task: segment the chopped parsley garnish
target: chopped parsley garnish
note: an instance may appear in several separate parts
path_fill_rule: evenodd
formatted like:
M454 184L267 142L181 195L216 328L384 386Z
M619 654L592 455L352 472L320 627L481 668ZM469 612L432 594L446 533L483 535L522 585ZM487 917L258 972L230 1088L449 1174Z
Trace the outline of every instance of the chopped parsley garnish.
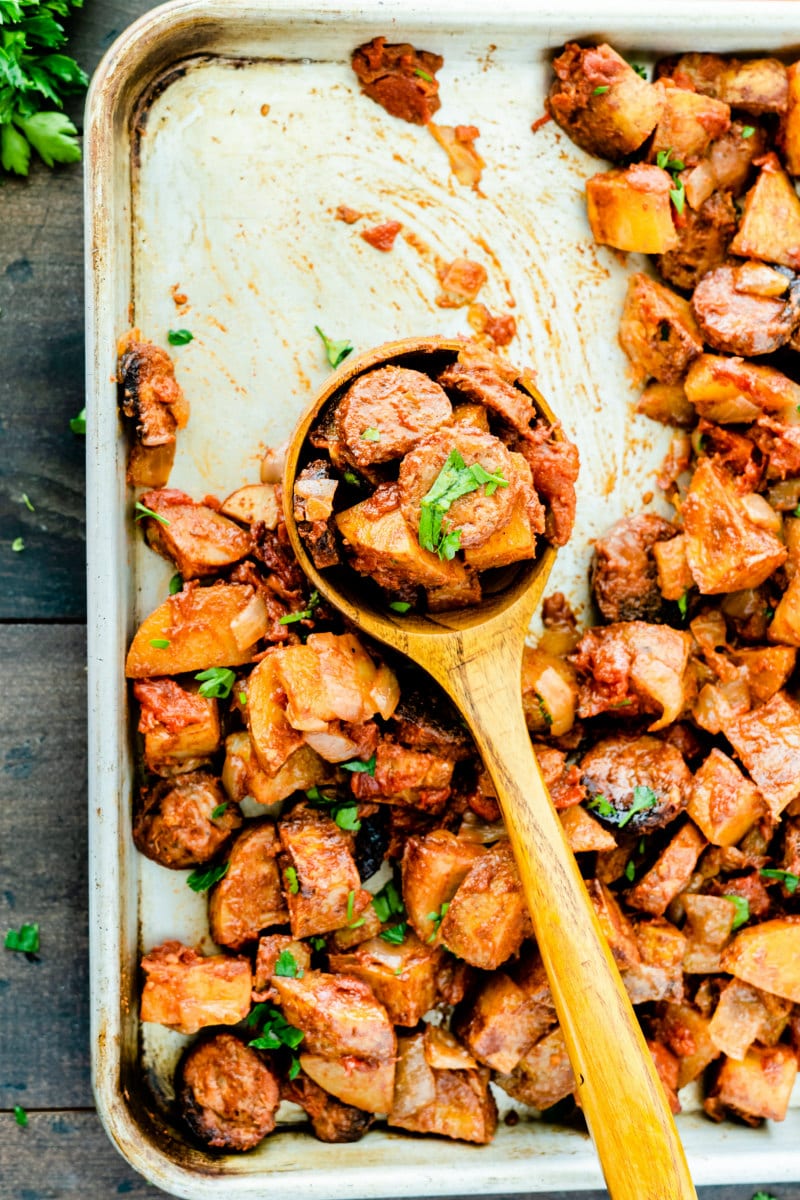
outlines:
M774 1196L763 1191L759 1191L753 1195L752 1200L778 1200L778 1198Z
M632 68L642 79L647 80L647 72L646 68L642 65L638 64L630 64Z
M246 1019L246 1024L252 1028L261 1026L261 1032L259 1036L248 1043L251 1047L259 1049L277 1049L281 1047L287 1047L293 1050L297 1048L304 1037L303 1032L288 1023L281 1013L270 1005L262 1003L256 1005Z
M548 729L553 725L553 717L546 705L544 698L536 691L535 694L540 714Z
M374 777L376 764L376 755L374 752L371 757L366 762L359 760L353 760L346 762L342 762L338 764L339 767L352 773L366 773Z
M752 137L755 132L755 126L747 125L742 128L741 134L743 138L748 138Z
M749 902L746 898L732 894L726 894L723 898L727 899L734 904L736 912L732 926L732 930L736 930L748 921L750 916L750 909Z
M247 706L247 693L241 690L238 694L238 700L241 706Z
M410 610L411 606L410 602L400 601L393 601L389 603L389 608L393 611L403 614Z
M179 329L177 330L169 330L167 337L170 345L175 346L182 346L187 344L193 340L194 336L192 332L186 329Z
M656 159L658 167L672 172L676 171L683 170L685 165L681 159L672 159L672 149L658 151Z
M211 820L216 820L224 815L227 810L228 805L228 801L223 801L212 810L211 815Z
M314 590L310 596L306 607L298 612L286 614L279 619L279 624L286 625L311 618L315 609L320 605L320 597L318 591Z
M293 1055L288 1072L288 1076L289 1080L294 1080L300 1072L300 1063L297 1057Z
M683 182L678 176L678 172L685 170L685 164L681 159L672 157L672 148L658 152L656 158L657 166L667 171L672 175L673 187L670 191L670 197L675 208L680 215L683 211L685 200L685 191Z
M207 891L227 874L229 867L229 862L205 868L200 867L191 872L187 880L188 886L194 891L199 893Z
M346 339L340 341L336 341L326 336L319 326L315 325L314 329L322 340L325 352L330 366L334 368L338 367L347 356L352 353L354 348L351 342Z
M183 578L178 572L171 577L169 584L169 594L174 595L180 592L183 588Z
M353 471L349 469L344 469L343 476L344 482L352 486L361 487L362 481L358 475Z
M74 435L86 435L86 408L84 407L77 415L69 420L69 426Z
M760 876L765 879L774 880L782 882L789 894L793 895L800 884L800 877L796 874L783 870L766 868L760 870Z
M12 551L16 553L24 551L25 547L24 539L20 536L18 536L12 541L11 546Z
M4 945L6 949L29 954L37 954L40 948L39 927L38 923L22 924L19 930L8 930L5 937Z
M461 530L443 527L443 519L455 500L484 486L486 496L491 496L500 487L508 487L508 482L500 473L494 474L485 470L478 462L466 468L463 458L457 449L452 449L437 477L420 503L419 544L426 550L437 553L441 559L451 560L460 547Z
M315 785L306 790L306 796L313 805L325 808L328 814L341 829L350 832L358 832L362 826L358 816L358 806L352 799L342 801L335 795L326 795Z
M626 864L624 871L624 875L629 882L634 882L636 866L631 858Z
M24 1108L19 1105L15 1105L13 1110L15 1119L17 1125L24 1128L28 1126L28 1115Z
M326 943L324 938L320 936L313 936L309 938L313 949L320 951L324 950L326 946Z
M675 187L670 189L669 196L678 214L682 214L685 202L685 188L682 179L675 179Z
M633 788L633 802L618 823L618 827L622 828L631 820L634 815L654 807L658 804L658 798L656 794L649 786L638 785Z
M304 975L304 971L299 965L296 959L289 949L283 949L279 955L275 964L274 975L284 977L301 979Z
M433 932L427 940L429 943L434 941L443 920L450 906L449 902L443 902L438 912L432 912L427 914L427 919L432 921L434 925Z
M234 671L228 668L218 667L213 667L198 673L194 677L201 685L198 690L199 694L205 698L211 698L226 699L230 694L236 678Z
M289 866L284 869L283 875L290 893L294 895L298 894L299 890L299 884L296 870L293 866Z
M610 818L615 815L616 810L612 804L611 805L601 793L588 800L587 807L598 813L601 817Z
M169 519L157 513L144 505L140 501L136 501L134 507L137 514L135 521L139 521L146 517L152 518L167 526L171 525Z
M149 640L149 643L152 648L163 649L169 648L170 644L170 640L165 638L154 638Z
M28 496L27 493L23 492L21 497L22 501L26 507L30 512L35 512L35 508Z
M354 908L355 894L353 889L348 892L346 910L346 914L348 925L352 921L354 914Z
M380 431L375 427L367 427L361 434L361 439L370 442L376 443L380 441Z
M685 619L687 615L688 605L688 597L689 593L688 588L678 600L677 605L681 616Z
M427 72L421 68L415 68L414 74L419 77L432 84L434 81L433 77Z
M609 90L609 85L600 85L593 89L592 95L598 95L607 93Z
M389 880L380 891L375 894L372 899L372 906L382 924L388 921L394 916L400 916L405 914L405 907L401 896L393 880Z
M407 922L401 922L382 931L379 935L380 938L391 944L399 945L403 943L407 929Z

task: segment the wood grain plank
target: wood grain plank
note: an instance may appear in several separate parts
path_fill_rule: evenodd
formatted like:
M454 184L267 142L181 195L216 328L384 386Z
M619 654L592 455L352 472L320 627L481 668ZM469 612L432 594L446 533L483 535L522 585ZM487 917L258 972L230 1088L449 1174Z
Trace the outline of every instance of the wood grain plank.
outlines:
M0 948L0 1107L62 1108L91 1106L88 1045L88 961L86 859L86 726L85 635L82 627L49 626L0 627L0 674L7 681L0 710L0 935L24 922L39 921L41 946L38 962Z

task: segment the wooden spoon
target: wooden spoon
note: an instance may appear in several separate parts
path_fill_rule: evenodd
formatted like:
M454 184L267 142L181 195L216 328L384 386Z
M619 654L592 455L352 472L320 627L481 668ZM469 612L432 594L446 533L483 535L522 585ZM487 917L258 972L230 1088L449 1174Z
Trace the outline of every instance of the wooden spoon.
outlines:
M495 788L517 863L536 936L577 1083L576 1094L588 1123L612 1200L688 1200L696 1196L678 1135L656 1070L536 761L524 719L521 700L521 663L524 641L556 555L549 545L499 593L485 598L477 608L428 615L398 614L370 598L365 581L346 566L320 573L312 563L299 536L293 513L293 486L298 469L316 453L305 442L325 406L363 372L388 364L417 368L434 375L456 359L460 342L430 337L390 343L350 360L329 379L296 427L288 449L282 488L288 533L297 558L319 593L365 633L402 653L427 670L453 700L467 722ZM532 397L539 413L552 423L554 416L530 378L523 377L518 384Z

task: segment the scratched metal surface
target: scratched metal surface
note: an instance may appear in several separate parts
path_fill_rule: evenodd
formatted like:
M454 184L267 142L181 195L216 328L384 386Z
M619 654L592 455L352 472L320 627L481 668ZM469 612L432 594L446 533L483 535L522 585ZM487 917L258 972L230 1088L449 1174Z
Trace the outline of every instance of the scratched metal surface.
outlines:
M489 279L478 298L494 312L513 312L518 329L508 357L534 367L540 387L582 452L577 521L571 544L560 553L550 584L585 610L591 541L621 515L641 508L669 440L669 432L631 413L632 390L615 333L628 277L642 262L593 245L585 217L582 183L602 165L579 150L551 123L532 135L530 122L541 114L553 48L590 28L585 14L530 17L519 4L493 25L472 6L448 19L446 2L426 15L391 5L376 18L317 14L307 20L287 3L270 8L270 27L255 19L268 10L201 6L218 23L195 39L196 56L178 55L182 68L145 103L130 176L116 163L113 218L126 236L110 255L94 299L127 297L143 334L165 345L169 328L189 327L195 340L172 352L193 412L181 435L170 483L200 497L256 481L263 447L283 439L328 369L313 325L362 349L388 339L427 333L469 333L465 309L439 308L436 264L462 256L484 263ZM323 1196L594 1188L602 1181L585 1135L545 1126L531 1117L512 1129L501 1124L494 1145L481 1149L375 1132L356 1146L325 1146L287 1130L248 1156L212 1160L237 1194L254 1195L266 1180L277 1197L299 1186ZM461 186L450 172L447 157L426 130L395 120L360 94L348 63L351 48L374 33L387 33L444 54L439 123L478 125L486 168L478 191ZM184 873L167 871L131 852L127 831L130 785L118 766L116 811L121 841L123 1029L120 1055L136 1088L130 1001L136 921L142 948L172 937L209 949L205 899L186 888ZM782 1126L756 1131L713 1125L695 1112L698 1098L687 1089L681 1128L697 1182L791 1178L800 1172L800 1112ZM163 598L172 569L135 538L123 545L123 590L116 594L116 641ZM209 1195L215 1190L205 1155L146 1144L139 1169L176 1194ZM156 1095L170 1099L173 1068L186 1039L151 1024L140 1031L141 1068ZM606 16L603 33L641 60L688 43L675 37L681 10L650 35L630 17ZM744 24L744 8L728 13L724 48L779 45L787 7L767 3L760 33ZM99 407L109 402L102 370L114 321L109 311L96 321L93 366ZM360 229L392 218L403 224L392 252L380 253L360 238ZM136 1143L119 1107L105 1118L130 1157ZM365 214L355 226L334 219L340 203ZM174 24L202 8L186 0L173 7ZM100 1075L116 1068L113 1055L97 1060ZM121 685L106 681L122 715ZM298 1112L285 1105L281 1114L290 1126ZM124 733L118 750L127 763Z

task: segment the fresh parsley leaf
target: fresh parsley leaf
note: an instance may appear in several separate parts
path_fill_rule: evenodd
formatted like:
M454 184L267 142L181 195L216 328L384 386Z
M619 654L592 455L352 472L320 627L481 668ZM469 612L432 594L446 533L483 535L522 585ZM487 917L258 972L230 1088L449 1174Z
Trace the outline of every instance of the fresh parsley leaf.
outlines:
M612 804L610 804L602 794L596 795L587 802L587 807L598 813L601 817L610 818L615 816L616 810Z
M747 125L742 128L741 135L744 138L748 138L752 137L755 132L755 126Z
M161 649L167 649L171 644L169 639L161 638L154 638L149 641L150 647Z
M70 419L69 424L70 430L77 435L86 435L86 408L84 407L77 416Z
M324 938L320 936L313 936L308 939L311 942L312 948L318 951L323 951L326 947L326 943Z
M211 698L226 699L230 694L236 679L235 672L229 668L213 667L198 673L194 677L201 685L198 690L199 694L205 698Z
M299 1060L296 1056L292 1055L290 1065L288 1072L288 1076L289 1080L294 1080L298 1075L301 1069Z
M421 68L415 68L414 73L415 75L420 77L429 83L433 83L434 81L433 77L427 72Z
M340 341L336 341L326 336L319 326L315 325L314 329L322 340L325 352L330 366L334 368L338 367L347 356L352 353L354 348L351 342L346 339Z
M352 773L366 773L374 777L376 764L376 755L374 752L368 761L365 762L360 760L353 760L346 762L342 762L338 764L339 767Z
M8 930L5 937L4 945L6 949L29 954L37 954L40 948L39 929L38 923L22 924L19 930Z
M361 433L361 439L370 442L376 443L380 441L380 431L375 427L368 427Z
M685 202L685 188L682 179L676 179L674 188L670 189L669 196L678 214L682 214Z
M55 111L36 112L24 118L18 110L13 122L22 134L33 147L48 167L52 167L56 162L61 163L77 162L81 160L81 151L78 139L78 132L72 121L63 113Z
M298 894L299 890L299 884L296 870L293 866L289 866L284 869L283 875L290 893L294 895Z
M172 595L178 594L183 588L183 578L178 572L171 577L169 584L169 594Z
M688 607L688 597L689 593L687 589L677 601L677 605L682 618L685 619L687 615Z
M24 1108L19 1105L15 1105L13 1110L15 1119L17 1125L24 1128L28 1126L28 1115Z
M284 948L279 955L275 965L274 974L277 976L302 979L304 975L304 971L299 965L296 959L290 950Z
M753 1195L752 1200L778 1200L778 1198L774 1196L763 1191L759 1191Z
M306 608L298 612L286 614L279 619L279 624L286 625L311 618L315 609L319 606L320 600L319 592L315 589L310 596Z
M600 85L593 89L592 95L598 95L607 93L609 90L609 85Z
M399 945L403 943L407 929L407 922L401 922L382 931L379 935L380 938L391 944Z
M389 603L389 608L398 613L405 613L409 611L411 607L410 602L400 601L394 601Z
M352 921L354 914L354 906L355 894L353 889L348 892L346 910L346 916L348 924Z
M439 930L441 924L449 908L449 902L443 902L438 912L432 912L427 914L427 919L432 921L434 925L433 931L427 940L429 944L434 941Z
M763 878L782 882L789 894L793 895L800 884L800 877L796 874L783 870L777 869L769 869L765 868L760 870L760 876Z
M618 828L623 828L636 814L656 806L658 802L658 798L655 792L648 786L638 785L633 788L633 801L618 823Z
M437 553L441 559L450 561L460 548L461 533L459 529L443 528L443 519L455 500L484 486L486 495L491 495L499 487L508 487L508 482L501 473L493 474L477 463L467 467L459 451L452 449L438 475L420 503L420 519L418 531L418 540L423 549Z
M358 475L353 471L349 469L344 469L343 476L344 482L352 486L361 487L362 481Z
M534 692L540 713L540 714L548 729L553 725L553 719L552 715L547 707L543 697L538 692Z
M630 64L632 68L642 79L647 80L647 71L645 67L639 64Z
M137 500L134 507L137 514L134 520L137 522L147 517L154 519L166 526L170 525L169 519L147 507Z
M295 1050L304 1037L303 1032L289 1024L280 1012L267 1004L257 1004L246 1019L246 1023L253 1028L262 1025L260 1036L248 1043L252 1047L262 1049L275 1049L285 1046Z
M343 803L339 805L335 805L331 811L331 815L337 826L345 831L358 833L361 828L361 822L358 816L358 808L356 804L347 803Z
M405 915L405 907L401 896L393 880L389 880L372 898L372 906L382 924L388 921L394 916Z
M191 342L194 338L193 332L186 329L171 330L168 331L167 338L170 345L175 346L182 346Z
M229 867L229 862L205 868L199 867L192 871L187 880L188 886L194 891L199 893L207 891L227 874Z
M27 494L23 492L21 497L22 501L26 507L30 512L35 512L35 509Z
M12 540L11 546L12 552L20 552L24 551L25 547L24 539L20 536L19 536Z
M247 693L241 690L238 694L238 700L241 706L247 706Z
M749 920L750 914L749 902L746 898L733 894L727 894L723 896L734 904L736 912L731 929L735 931Z
M635 864L631 858L626 864L624 871L625 878L630 882L633 882L635 878Z
M212 820L216 820L223 816L227 810L228 805L228 801L223 801L213 809L210 815Z

